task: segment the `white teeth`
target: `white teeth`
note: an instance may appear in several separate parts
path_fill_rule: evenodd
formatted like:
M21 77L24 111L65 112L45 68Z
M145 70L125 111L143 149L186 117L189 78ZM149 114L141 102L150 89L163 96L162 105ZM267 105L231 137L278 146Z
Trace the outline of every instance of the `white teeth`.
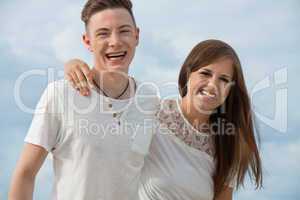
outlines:
M105 55L109 58L121 57L126 55L126 52L118 52L114 53L109 53Z
M204 90L202 90L201 93L202 94L213 98L217 96L214 94L212 94Z

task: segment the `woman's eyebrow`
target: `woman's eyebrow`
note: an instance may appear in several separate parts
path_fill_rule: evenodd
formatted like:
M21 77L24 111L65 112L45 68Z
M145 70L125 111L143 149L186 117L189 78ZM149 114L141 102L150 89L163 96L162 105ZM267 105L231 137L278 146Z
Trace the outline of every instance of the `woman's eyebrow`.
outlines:
M229 75L225 74L221 74L221 77L227 78L231 80L233 78Z
M225 74L221 74L221 77L227 78L231 80L233 78L229 75ZM203 68L199 69L207 72L212 73L212 70L205 68Z
M202 70L212 73L212 71L210 69L204 68L199 69Z

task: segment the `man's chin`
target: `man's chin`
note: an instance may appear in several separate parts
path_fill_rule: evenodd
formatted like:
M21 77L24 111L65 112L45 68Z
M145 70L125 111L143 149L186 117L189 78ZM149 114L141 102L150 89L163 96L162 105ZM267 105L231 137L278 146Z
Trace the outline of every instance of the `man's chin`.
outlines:
M107 71L109 71L114 72L112 71L119 72L128 73L128 66L120 65L110 65L106 67Z

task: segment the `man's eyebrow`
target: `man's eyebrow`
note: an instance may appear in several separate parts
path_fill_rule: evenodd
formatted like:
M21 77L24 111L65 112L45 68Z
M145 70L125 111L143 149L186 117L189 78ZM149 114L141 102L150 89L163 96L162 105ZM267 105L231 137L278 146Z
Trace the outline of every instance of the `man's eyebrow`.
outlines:
M109 29L107 28L100 28L96 30L95 33L97 33L103 31L109 31Z
M133 28L133 26L128 24L124 24L126 25L122 25L118 28L120 29L125 28Z
M103 31L110 31L110 29L109 28L105 28L103 27L98 29L94 32L97 33ZM120 25L122 26L118 27L119 29L126 28L133 28L133 26L128 24L124 24L126 25Z

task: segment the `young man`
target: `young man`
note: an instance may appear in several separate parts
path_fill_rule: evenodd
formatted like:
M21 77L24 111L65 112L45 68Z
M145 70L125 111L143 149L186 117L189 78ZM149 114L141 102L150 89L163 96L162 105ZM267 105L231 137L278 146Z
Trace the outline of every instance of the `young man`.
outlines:
M35 178L49 151L53 155L54 177L53 200L97 200L136 199L140 172L144 162L144 157L147 153L151 139L151 125L154 114L159 102L154 91L149 87L136 82L127 75L129 66L134 56L139 37L139 32L134 19L131 2L127 0L88 0L82 12L82 18L86 27L86 32L83 36L83 41L88 50L93 54L94 61L95 89L91 91L90 97L83 97L65 81L57 81L48 85L38 104L31 126L25 139L25 145L13 177L9 194L9 200L32 200Z

